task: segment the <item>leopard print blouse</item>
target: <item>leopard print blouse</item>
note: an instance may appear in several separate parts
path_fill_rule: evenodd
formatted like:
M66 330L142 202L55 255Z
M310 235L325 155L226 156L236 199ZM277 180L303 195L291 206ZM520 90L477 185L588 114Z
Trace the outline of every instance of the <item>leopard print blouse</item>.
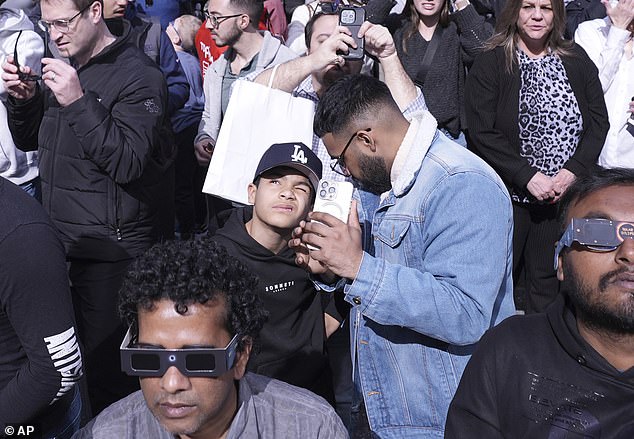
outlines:
M518 49L517 53L520 67L521 86L519 94L519 115L518 119L520 143L520 155L528 160L530 165L549 176L555 175L574 153L582 133L583 121L579 106L571 87L561 59L552 52L538 59L531 59L522 51ZM537 201L527 192L513 194L514 201L525 203L532 203Z

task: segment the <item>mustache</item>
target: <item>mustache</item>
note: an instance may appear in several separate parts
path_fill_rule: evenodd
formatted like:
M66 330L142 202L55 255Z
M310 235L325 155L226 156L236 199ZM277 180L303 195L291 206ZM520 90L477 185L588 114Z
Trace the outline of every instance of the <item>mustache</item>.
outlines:
M185 398L181 397L175 400L173 395L168 395L160 394L155 397L154 400L155 405L162 405L166 404L171 405L196 406L198 402L190 400L192 398Z
M610 283L614 282L615 278L623 274L628 273L634 275L634 270L627 267L622 267L622 268L609 272L602 276L599 281L599 290L603 293Z

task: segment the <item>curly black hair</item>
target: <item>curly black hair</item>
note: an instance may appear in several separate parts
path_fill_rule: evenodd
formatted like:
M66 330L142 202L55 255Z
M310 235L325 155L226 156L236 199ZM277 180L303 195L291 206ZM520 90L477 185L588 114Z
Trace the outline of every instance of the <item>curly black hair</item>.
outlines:
M241 334L241 340L237 348L239 352L243 351L245 345L254 341L268 316L255 290L258 281L241 262L228 254L224 247L214 242L205 240L167 241L154 245L132 264L124 280L119 297L119 314L130 325L137 325L138 310L152 311L155 303L164 299L173 300L176 311L180 314L186 314L188 305L196 303L202 304L219 299L226 304L225 326L230 335Z

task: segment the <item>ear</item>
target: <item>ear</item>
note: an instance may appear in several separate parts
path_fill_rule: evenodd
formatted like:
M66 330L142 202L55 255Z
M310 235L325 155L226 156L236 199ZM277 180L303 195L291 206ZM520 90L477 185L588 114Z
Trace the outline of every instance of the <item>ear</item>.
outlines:
M251 22L251 21L250 17L246 14L242 14L239 18L237 22L241 30L243 30L247 28ZM258 27L257 22L255 25L256 29Z
M102 20L103 14L103 8L101 2L97 1L94 1L90 7L89 10L90 17L91 21L95 24L97 24Z
M248 201L250 204L254 204L255 202L256 195L257 191L257 187L254 183L250 183L247 188L248 194Z
M249 359L252 348L252 341L250 337L245 337L244 344L244 348L241 352L237 352L236 356L232 370L234 380L240 380L244 375L246 371L246 367Z
M374 140L370 132L364 131L358 131L356 135L358 139L362 142L363 146L369 148L371 152L375 153L376 151L376 145Z
M165 31L171 42L173 46L180 46L181 42L181 40L178 34L178 33L173 30L169 30L171 26L168 26L168 27Z
M561 254L558 257L557 276L557 277L559 281L563 281L564 279L563 260L563 258Z

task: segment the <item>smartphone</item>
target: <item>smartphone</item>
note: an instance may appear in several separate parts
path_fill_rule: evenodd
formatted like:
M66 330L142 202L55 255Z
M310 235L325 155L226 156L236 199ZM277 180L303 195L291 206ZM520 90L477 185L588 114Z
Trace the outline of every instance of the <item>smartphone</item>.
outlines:
M364 54L364 39L357 36L359 29L365 20L365 9L360 7L344 7L340 9L339 16L339 25L347 27L350 31L357 46L356 50L349 46L349 53L342 56L344 59L355 60L359 60L363 58Z
M331 214L343 222L347 223L351 205L353 190L353 185L349 182L341 182L323 179L319 183L313 210L315 212L323 212Z
M316 198L313 209L314 212L322 212L329 213L343 222L347 223L352 201L353 187L352 183L348 182L340 182L326 179L322 179L319 183L317 191ZM307 245L309 249L316 250L317 248L311 245Z

